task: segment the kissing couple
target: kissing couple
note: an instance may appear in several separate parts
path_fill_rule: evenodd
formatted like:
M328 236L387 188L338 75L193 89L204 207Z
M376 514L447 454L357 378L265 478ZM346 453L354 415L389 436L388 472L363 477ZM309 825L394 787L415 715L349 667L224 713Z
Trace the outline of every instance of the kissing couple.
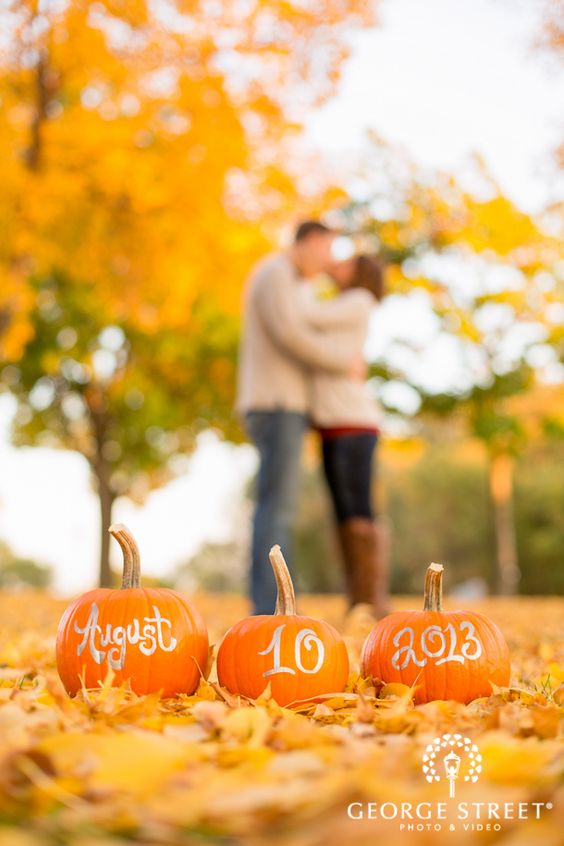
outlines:
M242 339L239 361L237 408L259 456L251 550L251 597L255 614L272 614L276 600L276 588L268 554L272 546L279 543L292 570L291 533L297 498L302 440L309 427L319 432L325 477L331 497L341 549L349 607L367 604L377 619L388 612L388 577L386 536L376 517L372 489L374 455L378 437L378 411L365 385L366 366L363 355L371 311L383 297L383 269L379 258L362 253L338 262L332 251L337 233L318 220L310 220L298 225L290 249L267 256L254 269L245 289ZM323 273L332 279L335 296L317 297L314 283Z

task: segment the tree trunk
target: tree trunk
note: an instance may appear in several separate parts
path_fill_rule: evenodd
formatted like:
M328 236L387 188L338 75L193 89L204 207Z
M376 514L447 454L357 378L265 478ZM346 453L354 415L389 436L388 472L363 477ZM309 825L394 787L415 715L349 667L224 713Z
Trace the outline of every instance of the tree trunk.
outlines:
M516 593L521 574L519 568L513 510L513 460L509 455L501 453L490 455L489 474L489 485L493 511L496 547L497 579L499 593L503 595L512 595Z
M26 156L28 167L33 171L38 171L41 162L43 143L43 128L47 115L47 107L50 95L48 78L49 72L46 52L41 51L35 67L35 97L33 117L30 128L30 141Z
M100 530L101 528L100 540L99 587L112 587L112 576L109 557L110 547L110 539L109 528L112 522L112 510L115 499L115 497L109 485L105 479L98 476L98 492L100 507Z
M112 521L112 510L116 495L111 484L111 470L104 455L104 446L107 440L109 421L107 410L107 402L104 390L100 385L93 384L85 394L85 399L89 408L93 439L95 444L95 450L90 460L91 468L95 478L100 507L100 558L99 581L100 587L110 587L112 582L112 576L109 559L110 543L110 536L108 531Z

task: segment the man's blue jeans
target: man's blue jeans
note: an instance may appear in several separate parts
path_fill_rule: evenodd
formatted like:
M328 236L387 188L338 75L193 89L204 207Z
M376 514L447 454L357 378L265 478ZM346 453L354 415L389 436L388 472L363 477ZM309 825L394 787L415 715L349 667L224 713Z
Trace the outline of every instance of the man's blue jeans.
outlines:
M255 614L273 614L276 602L276 586L268 555L273 544L279 544L291 571L292 564L291 531L298 490L301 447L304 433L308 425L306 414L281 410L267 411L251 411L246 416L245 423L248 434L259 452L259 467L256 482L256 502L254 515L251 557L251 594Z

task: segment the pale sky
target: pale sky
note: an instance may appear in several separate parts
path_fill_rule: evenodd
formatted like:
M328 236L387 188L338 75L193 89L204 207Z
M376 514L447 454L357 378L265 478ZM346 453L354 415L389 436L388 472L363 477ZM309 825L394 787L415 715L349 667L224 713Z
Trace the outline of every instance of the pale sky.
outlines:
M434 168L459 171L465 168L470 153L481 153L504 191L527 210L539 209L557 191L549 152L561 143L564 132L564 75L554 59L535 47L545 0L384 0L380 8L380 27L356 37L353 56L344 73L338 97L311 117L308 135L310 142L343 164L346 154L362 149L367 126L377 131L385 140L402 145L418 163Z
M564 136L564 76L545 56L532 50L543 2L527 0L384 0L380 14L381 27L357 37L336 99L312 115L307 128L307 144L340 166L351 164L364 146L367 128L375 129L387 141L401 144L415 161L427 167L464 172L471 153L481 153L503 190L529 211L555 198L556 186L549 153ZM54 565L58 590L68 594L94 586L98 553L98 514L96 498L90 490L86 462L77 455L46 450L16 450L8 445L7 429L13 405L9 397L0 397L0 535L16 552ZM234 523L242 485L255 466L252 448L221 444L211 436L203 438L187 473L162 490L152 493L141 509L124 500L117 503L114 519L128 523L140 542L145 573L167 574L207 539L226 540ZM409 318L397 305L388 311L386 323ZM449 355L438 349L437 370Z

